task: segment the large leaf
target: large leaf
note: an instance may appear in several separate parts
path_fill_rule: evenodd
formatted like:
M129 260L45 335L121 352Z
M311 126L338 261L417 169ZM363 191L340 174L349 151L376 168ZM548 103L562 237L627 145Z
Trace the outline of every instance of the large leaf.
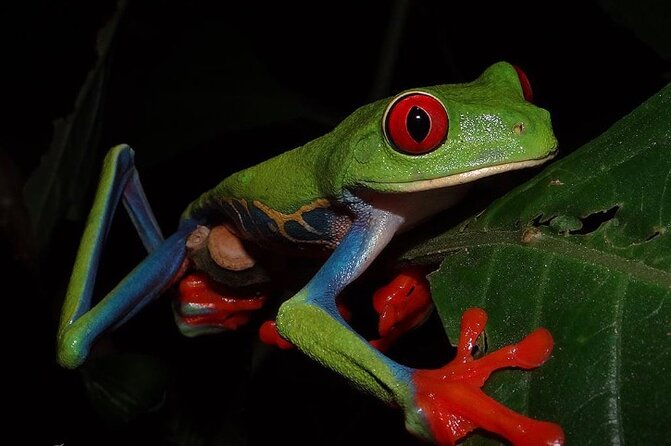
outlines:
M436 305L450 339L457 339L460 315L467 307L480 306L488 312L487 340L489 351L518 340L539 326L545 326L554 334L555 346L551 360L534 372L511 370L495 373L485 390L496 399L528 415L561 423L566 432L568 444L667 444L671 414L671 272L671 84L602 134L569 156L553 164L536 177L495 202L484 213L408 252L405 257L416 260L443 259L440 269L430 276ZM493 440L475 436L468 444L486 444Z

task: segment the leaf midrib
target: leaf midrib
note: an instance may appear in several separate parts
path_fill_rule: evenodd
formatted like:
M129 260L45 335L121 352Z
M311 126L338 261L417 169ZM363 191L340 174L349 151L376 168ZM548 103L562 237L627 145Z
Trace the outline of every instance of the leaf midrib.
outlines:
M452 234L448 237L439 237L425 245L423 251L429 246L438 244L438 249L429 249L430 252L419 253L413 256L413 250L405 253L404 257L420 263L424 263L432 260L454 251L483 246L510 245L520 246L540 252L548 252L558 256L566 257L584 261L590 264L616 270L633 278L649 283L653 283L671 289L671 272L652 267L643 263L610 253L602 251L580 244L569 242L569 236L555 236L542 230L539 231L533 242L526 243L522 241L522 231L488 230L490 231L470 231L457 234Z

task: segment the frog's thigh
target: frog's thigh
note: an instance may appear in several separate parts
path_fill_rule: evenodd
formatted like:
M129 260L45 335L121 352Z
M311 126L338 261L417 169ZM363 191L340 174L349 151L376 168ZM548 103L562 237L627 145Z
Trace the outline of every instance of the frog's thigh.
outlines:
M220 267L230 271L242 271L254 267L256 261L246 249L240 238L231 231L227 225L218 225L210 228L205 226L198 226L196 230L190 235L187 241L187 248L192 252L207 248L208 253L210 258Z

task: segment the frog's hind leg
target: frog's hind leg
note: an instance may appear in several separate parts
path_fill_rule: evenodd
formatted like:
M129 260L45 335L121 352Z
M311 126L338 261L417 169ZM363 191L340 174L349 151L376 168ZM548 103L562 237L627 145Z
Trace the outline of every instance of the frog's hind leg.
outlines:
M132 149L124 144L110 150L105 159L102 173L93 205L86 224L65 298L58 335L58 359L61 364L71 368L79 366L86 358L94 342L101 334L122 324L167 288L182 271L185 254L185 240L196 225L192 220L183 221L176 233L169 238L164 240L147 200L134 165ZM149 255L100 301L92 307L93 290L104 243L118 203L121 198Z

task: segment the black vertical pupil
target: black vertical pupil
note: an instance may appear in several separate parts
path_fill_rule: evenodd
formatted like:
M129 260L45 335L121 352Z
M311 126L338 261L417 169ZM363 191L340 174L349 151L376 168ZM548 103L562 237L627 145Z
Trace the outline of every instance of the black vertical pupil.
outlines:
M428 135L430 128L430 119L428 114L421 108L417 106L413 106L408 113L406 121L409 134L418 143L424 140L424 138Z

